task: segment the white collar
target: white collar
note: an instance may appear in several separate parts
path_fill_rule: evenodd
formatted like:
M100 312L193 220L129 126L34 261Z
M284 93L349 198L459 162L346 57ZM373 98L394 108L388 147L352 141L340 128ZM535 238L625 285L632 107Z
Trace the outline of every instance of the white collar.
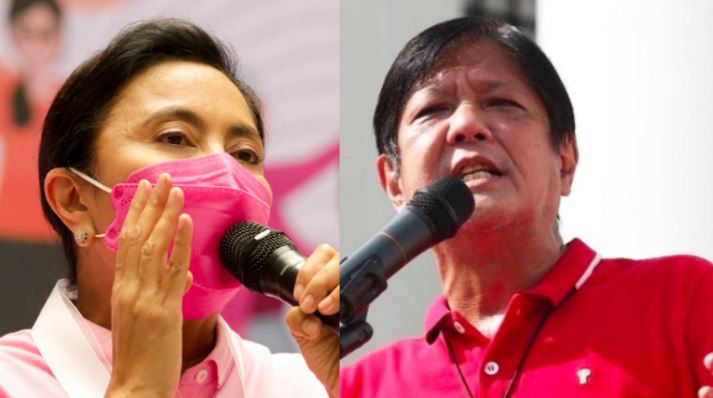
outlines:
M70 398L94 398L103 396L108 386L110 378L109 372L95 351L76 320L82 319L81 315L70 299L73 293L68 289L69 285L68 280L64 279L58 281L38 317L31 331L34 342L49 367ZM241 339L234 333L228 333L232 352L236 363L235 369L240 379L241 389L237 397L245 397L243 348ZM218 321L222 327L229 331L229 327L222 317L218 317ZM216 397L222 397L220 391Z

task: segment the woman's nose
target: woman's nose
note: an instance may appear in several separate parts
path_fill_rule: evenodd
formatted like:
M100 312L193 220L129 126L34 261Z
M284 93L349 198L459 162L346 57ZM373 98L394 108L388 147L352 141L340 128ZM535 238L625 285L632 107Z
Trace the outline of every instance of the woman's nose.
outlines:
M492 140L493 136L485 121L485 117L475 104L466 103L460 105L451 116L447 136L447 144L454 145L469 142Z
M210 136L205 141L202 149L205 155L211 155L219 153L223 153L227 151L226 150L224 140L220 137L216 137Z

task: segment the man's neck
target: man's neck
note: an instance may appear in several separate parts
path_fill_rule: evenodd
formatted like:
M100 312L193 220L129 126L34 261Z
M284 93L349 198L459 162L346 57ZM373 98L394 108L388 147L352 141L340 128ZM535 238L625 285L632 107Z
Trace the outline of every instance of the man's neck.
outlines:
M482 321L503 313L512 295L535 285L554 264L561 254L562 248L560 241L552 231L542 231L522 230L515 233L504 234L498 233L463 233L456 237L437 246L434 251L439 267L444 294L451 309L458 311L474 326Z

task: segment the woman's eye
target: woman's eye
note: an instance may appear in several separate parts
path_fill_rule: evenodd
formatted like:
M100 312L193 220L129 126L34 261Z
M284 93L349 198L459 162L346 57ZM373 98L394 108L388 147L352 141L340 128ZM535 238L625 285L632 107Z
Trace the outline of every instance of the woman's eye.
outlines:
M238 161L250 164L255 165L259 164L261 160L259 156L255 151L248 149L243 149L236 151L233 155Z
M159 139L160 142L164 142L172 145L181 146L189 145L189 142L185 134L177 132L170 132L160 136Z

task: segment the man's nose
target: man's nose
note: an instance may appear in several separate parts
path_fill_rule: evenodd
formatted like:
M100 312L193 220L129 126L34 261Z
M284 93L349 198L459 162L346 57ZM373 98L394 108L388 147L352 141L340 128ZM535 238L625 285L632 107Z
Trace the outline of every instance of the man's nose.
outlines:
M486 122L485 115L475 104L469 103L462 103L458 107L451 116L447 136L447 143L453 145L471 142L491 140L493 135Z

